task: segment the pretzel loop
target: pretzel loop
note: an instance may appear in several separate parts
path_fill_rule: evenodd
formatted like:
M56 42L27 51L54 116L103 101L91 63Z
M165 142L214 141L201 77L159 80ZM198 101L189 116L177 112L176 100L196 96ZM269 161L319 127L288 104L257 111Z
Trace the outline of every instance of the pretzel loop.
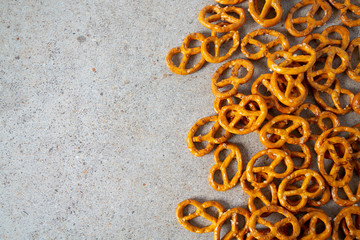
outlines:
M346 226L348 230L348 234L349 234L346 239L356 239L359 235L360 237L360 230L356 228L354 223L353 220L352 215L360 215L360 207L356 206L348 206L350 207L343 208L334 219L333 224L333 230L332 239L334 240L338 240L339 238L339 226L342 220L345 219Z
M360 7L355 5L356 4L351 4L351 0L344 0L344 2L342 3L340 3L335 0L329 0L329 1L335 8L339 9L341 13L340 18L344 25L348 26L349 27L359 26L360 24L360 19L352 19L348 18L347 13L348 15L348 11L350 11L355 14L355 15L360 16Z
M302 240L306 240L317 239L324 240L328 239L331 235L332 229L331 220L323 210L312 208L305 208L300 211L301 212L306 212L306 214L299 219L299 223L303 231L303 232L300 236ZM317 233L317 226L316 226L319 221L320 221L324 224L325 228L321 233ZM306 223L309 222L308 224Z

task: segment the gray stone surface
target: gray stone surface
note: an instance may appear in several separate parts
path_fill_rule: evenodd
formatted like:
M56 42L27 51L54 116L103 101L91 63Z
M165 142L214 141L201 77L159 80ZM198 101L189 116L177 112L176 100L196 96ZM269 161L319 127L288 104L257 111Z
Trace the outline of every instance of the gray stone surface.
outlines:
M180 45L184 37L191 32L210 33L197 20L198 12L206 5L216 3L210 0L192 1L179 0L175 1L147 0L143 1L115 0L93 1L20 1L9 0L0 2L0 230L0 239L212 239L211 233L200 235L186 231L178 223L175 217L175 209L178 203L190 197L200 201L217 200L227 208L247 205L247 197L239 185L228 192L215 192L208 183L207 174L213 162L211 154L201 158L195 158L187 150L185 139L189 128L200 118L214 114L212 107L213 99L210 88L210 82L213 72L222 64L206 64L202 70L187 76L178 76L169 71L165 64L165 57L169 49ZM231 139L239 145L246 163L255 152L262 149L256 133ZM247 12L247 22L240 32L241 37L258 27ZM345 126L359 121L359 116L352 114L341 120ZM347 80L346 86L357 92L360 84ZM255 76L263 72L264 61L258 61ZM338 23L339 12L335 10L332 24ZM239 50L233 58L244 58ZM274 29L286 32L279 23ZM283 2L286 11L292 1ZM356 28L352 33L352 39L359 34ZM239 4L247 10L247 2ZM249 85L243 89L248 93ZM320 32L324 27L314 31Z

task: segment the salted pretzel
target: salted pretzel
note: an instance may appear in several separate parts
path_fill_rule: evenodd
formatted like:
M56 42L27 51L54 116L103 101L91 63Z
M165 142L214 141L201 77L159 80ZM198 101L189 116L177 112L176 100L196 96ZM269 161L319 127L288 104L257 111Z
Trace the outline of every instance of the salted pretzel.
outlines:
M339 226L343 219L345 220L346 226L348 230L348 234L349 234L346 239L358 239L360 235L360 229L355 226L352 215L356 215L359 216L360 214L360 207L356 206L350 206L342 209L333 220L333 230L332 239L334 240L338 240L339 238ZM251 217L250 219L249 226L250 230L251 230L250 226L251 222Z
M247 179L254 187L259 188L263 188L267 186L272 182L274 178L282 178L286 177L291 174L294 168L294 164L290 156L285 152L279 149L266 149L268 150L263 150L259 152L252 157L248 163L245 171ZM272 160L270 164L266 163L268 166L254 167L255 163L264 155L266 155ZM255 175L258 173L262 173L267 175L262 182L254 181L256 180ZM282 163L285 163L286 168L283 172L279 172L275 171L276 166Z
M201 49L201 53L207 62L214 63L219 63L224 61L230 58L232 55L237 49L240 44L240 39L239 32L237 31L231 31L225 35L221 37L217 37L217 32L213 31L212 30L211 36L207 38L202 42ZM233 40L233 44L232 46L225 55L221 56L220 55L220 49L222 45L226 42L230 40L231 39ZM214 45L214 55L213 55L209 52L211 43L215 44Z
M354 97L351 103L352 108L356 113L360 115L360 92L358 92Z
M220 191L225 191L230 189L236 185L241 176L242 170L242 157L241 153L239 149L236 145L229 143L223 143L218 146L215 150L214 155L214 159L215 163L210 170L208 179L210 184L215 190ZM227 169L234 158L237 162L237 170L234 176L230 180L227 173ZM221 151L226 149L231 151L222 162L219 155ZM222 184L215 181L214 175L216 171L220 171L222 178Z
M214 148L215 144L219 144L223 143L229 139L231 135L231 133L227 131L221 136L219 137L215 137L216 134L221 128L218 121L218 116L214 115L216 116L211 116L203 118L197 121L191 128L187 136L187 146L190 152L194 155L198 157L204 156L208 153ZM213 121L213 125L208 133L204 135L201 135L195 136L200 127L208 123ZM195 143L200 143L202 142L207 142L207 143L206 147L202 149L198 149Z
M195 200L189 199L179 203L176 209L176 216L179 223L186 229L192 232L201 233L205 233L214 231L218 222L218 220L225 211L225 208L219 203L215 201L208 201L201 203ZM211 222L211 224L207 226L203 227L199 227L192 225L189 221L199 216ZM184 217L184 208L188 206L191 205L195 207L196 211ZM206 208L215 207L218 212L217 218L206 212Z
M262 26L267 28L275 25L281 21L281 19L283 12L283 8L282 8L280 0L265 0L264 6L263 7L261 11L258 7L258 0L249 0L249 11L251 15L254 20L255 21ZM275 10L275 17L271 18L267 18L272 8L273 9Z
M294 172L287 177L283 179L279 186L278 193L278 198L281 205L287 209L292 212L296 212L303 208L307 204L308 200L317 197L325 191L325 186L326 182L321 176L320 174L310 169L301 169ZM295 205L289 203L288 198L292 196L300 196L301 198ZM318 188L314 191L310 191L308 190L311 180L315 180L317 184ZM288 187L296 182L303 180L301 187L293 189L288 189Z
M170 50L167 55L166 58L166 62L169 69L176 74L185 75L193 73L200 69L204 64L207 61L202 57L199 61L199 62L192 67L187 69L187 65L191 56L196 55L201 53L201 47L197 47L191 48L189 46L191 41L196 40L196 41L200 41L202 43L205 39L205 37L200 33L192 33L185 37L181 47L177 47ZM173 61L173 56L179 53L183 54L182 55L182 59L179 66L176 66Z
M331 220L329 217L323 210L319 209L311 208L307 207L300 210L300 212L305 213L307 213L299 219L299 223L301 227L302 230L300 235L298 239L305 240L314 240L312 239L324 240L328 239L331 235L332 231L332 225ZM318 234L317 229L317 224L318 222L322 222L324 226L324 230Z
M341 14L340 13L340 18L343 24L349 27L359 26L360 24L360 19L352 19L348 18L347 13L348 15L348 11L350 11L355 14L355 15L360 16L360 6L358 6L354 4L351 3L352 0L344 0L343 2L339 2L336 0L329 0L330 3L336 8L340 10Z
M330 18L332 14L332 10L330 4L323 0L302 0L302 1L294 5L290 10L286 18L285 23L286 28L290 34L296 37L302 37L308 35L314 28L319 27L325 24ZM304 7L312 4L312 7L308 13L303 17L293 18L295 12ZM323 18L319 20L315 19L314 15L318 12L319 8L323 10L324 14ZM304 23L308 25L304 30L300 31L296 29L294 25L300 24L304 24Z
M316 58L316 54L315 50L308 45L304 43L300 44L292 47L288 50L277 51L269 55L267 60L267 64L269 68L275 72L282 74L291 74L296 75L307 71L311 67L312 67L315 62ZM281 63L277 65L276 61L282 58L286 59ZM305 53L301 55L294 54L299 50ZM298 66L291 64L294 63L302 63L305 65Z
M225 4L234 5L242 2L246 0L214 0L217 2L221 4Z
M344 50L347 48L350 42L350 33L347 29L347 28L340 25L334 25L325 29L321 34L319 33L313 33L308 35L303 39L302 43L304 43L308 44L312 41L314 40L318 40L319 44L314 48L316 52L330 45L339 47ZM329 36L332 33L337 33L340 35L341 39L334 39Z
M220 124L225 130L235 134L247 134L254 131L258 129L265 119L268 111L267 106L265 100L261 97L257 95L249 95L244 97L238 105L230 105L222 107L219 113L219 117L218 119ZM254 104L255 102L259 109L252 110L247 108L250 103ZM244 126L238 124L242 118L247 118L247 124ZM230 120L228 117L228 113L231 112L233 116Z
M329 174L326 170L324 162L318 159L318 167L319 171L328 184L333 187L337 187L339 188L343 187L350 182L353 174L353 166L350 161L347 164L339 165L332 163L331 168ZM339 177L341 168L343 168L345 172L343 177L341 178Z
M252 60L257 60L263 57L267 57L270 53L270 49L274 47L274 46L281 45L283 51L284 50L288 50L290 47L290 45L287 38L282 34L281 33L274 30L268 29L258 29L248 34L242 39L241 44L241 50L244 55L248 58ZM255 39L255 37L260 36L262 35L269 35L275 37L275 39L267 43L263 43L260 41ZM261 49L257 52L255 53L251 53L245 48L249 45L254 45Z
M280 115L275 117L264 125L261 129L259 133L260 140L266 148L279 148L286 143L293 144L303 144L309 139L310 135L310 126L308 122L301 117L290 115ZM276 125L282 122L288 123L290 120L293 124L286 128L277 127ZM295 136L291 135L292 132L298 129L298 128L302 128L302 136L300 137ZM268 138L268 134L274 134L279 136L279 139L277 141L273 142Z
M221 216L218 220L217 225L214 231L214 240L228 240L235 238L239 240L245 239L244 238L249 231L248 224L249 224L250 214L246 209L239 207L236 208L233 208L228 210L224 213ZM228 219L230 219L231 225L231 229L225 234L223 238L222 239L220 235L222 227L224 224ZM245 218L245 225L240 230L238 224L239 215Z
M233 6L227 6L223 8L217 5L208 5L203 8L199 13L198 19L203 26L213 31L224 33L224 32L235 31L239 29L246 21L245 12L242 8L237 7ZM230 24L220 25L216 23L220 21L225 22ZM237 14L240 17L238 18L228 14L233 13ZM207 17L205 15L210 13L214 13Z
M315 70L315 66L307 71L307 79L309 84L314 88L321 91L325 91L332 85L335 80L335 75L346 71L349 65L349 58L347 53L342 49L337 47L331 46L322 49L316 52L316 56L317 60L325 55L326 57L324 68ZM341 64L337 68L333 69L333 61L337 55L341 60ZM322 78L327 79L326 83L321 84L314 80L317 76L321 76Z
M360 64L359 62L355 68L353 68L352 64L349 64L349 67L347 71L347 75L352 79L358 82L360 82L360 74L359 76L360 70ZM348 56L349 54L350 61L351 61L354 51L358 46L360 49L360 37L353 40L352 40L347 50ZM359 49L358 51L360 51Z
M248 82L251 78L254 72L254 68L253 64L249 61L244 59L237 59L227 62L217 69L211 80L211 90L215 97L224 99L232 96L238 93L238 89L241 84ZM230 78L222 79L221 78L224 72L228 70L228 69L232 69ZM247 71L247 74L243 77L238 77L240 69L244 67ZM230 85L233 87L230 89L225 91L221 91L220 89Z
M295 239L300 233L300 226L298 221L292 213L285 209L279 206L274 205L270 205L262 208L254 212L251 216L249 222L249 228L252 235L257 239L272 239L274 238L283 240L288 239ZM277 213L282 215L286 218L284 218L274 224L269 221L262 218L264 213ZM259 231L256 227L257 223L263 225L270 229L270 231L266 233L262 231ZM286 225L291 225L292 230L290 234L279 230Z

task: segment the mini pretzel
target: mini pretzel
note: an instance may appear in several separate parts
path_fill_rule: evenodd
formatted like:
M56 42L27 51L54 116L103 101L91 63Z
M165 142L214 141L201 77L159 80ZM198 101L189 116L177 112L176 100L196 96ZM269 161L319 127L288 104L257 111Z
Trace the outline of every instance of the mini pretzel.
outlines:
M358 92L354 97L351 103L352 108L356 113L360 115L360 92Z
M303 44L296 45L292 47L286 51L277 51L269 55L267 62L269 68L275 72L282 74L291 74L296 75L307 71L311 67L312 67L315 62L316 58L316 53L309 45L302 43ZM285 61L279 64L275 61L279 59L284 57ZM292 66L293 61L295 63L303 63L306 65L296 66ZM303 51L306 54L300 55L294 54L299 50Z
M245 174L246 172L247 179L254 187L259 188L263 188L267 186L272 182L274 178L282 178L286 177L291 174L294 168L294 164L290 156L285 152L279 149L268 149L259 152L252 157L248 163L246 169ZM266 154L272 160L269 166L254 167L255 163L258 159ZM262 173L267 175L265 180L261 182L255 181L255 174ZM283 161L286 166L286 170L281 173L276 172L275 169Z
M344 2L342 3L340 3L335 0L329 0L329 1L335 8L339 9L341 13L340 18L343 24L349 27L359 26L360 24L360 19L356 19L356 20L348 18L347 16L347 12L350 11L356 15L360 16L360 7L356 5L351 3L351 0L344 0Z
M348 164L338 165L334 163L332 164L331 169L329 173L327 173L323 159L323 156L319 155L318 156L318 168L321 174L328 184L333 187L337 187L339 188L343 187L348 183L349 183L352 177L353 173L353 167L351 163L351 162L346 163ZM341 168L345 168L345 174L341 179L339 176L339 172Z
M283 208L279 206L274 205L270 205L262 208L253 213L252 214L249 221L249 228L253 236L257 239L269 239L269 240L274 238L283 240L288 239L295 239L300 233L300 226L298 221L294 215L290 212ZM278 213L286 217L284 218L274 224L269 221L262 218L263 213ZM290 236L282 231L279 230L287 224L291 224L292 230ZM256 227L257 224L261 224L265 226L271 230L267 233L259 231Z
M342 137L334 136L335 137L327 138L325 141L320 147L318 150L318 155L323 155L320 157L324 157L325 153L328 152L329 154L327 157L332 159L336 164L340 165L347 164L352 158L352 148L350 144L346 139ZM340 148L340 151L336 151L338 150L335 148ZM338 155L341 150L341 156Z
M214 231L217 225L218 221L218 220L225 211L225 208L219 203L215 201L207 201L203 203L202 204L195 200L187 199L189 200L184 200L183 202L179 203L176 209L176 216L179 223L186 229L192 232L199 233L205 233ZM197 227L191 224L189 221L200 216L211 222L212 223L208 226L204 227ZM188 205L192 205L192 206L196 207L196 211L186 216L182 215L184 214L184 210ZM213 207L217 209L218 213L218 217L215 217L209 214L204 210L209 207Z
M350 63L347 71L347 75L352 79L358 82L360 82L360 77L359 72L360 74L360 64L359 62L355 68L353 68L353 67L351 63ZM351 41L351 42L347 50L347 52L349 56L350 62L352 58L352 56L356 47L359 47L360 49L360 37ZM358 51L360 51L359 49Z
M345 239L357 239L360 235L360 229L356 228L353 221L352 215L360 215L360 207L356 206L352 206L344 208L343 208L334 219L333 224L333 230L332 239L334 240L338 240L339 238L339 226L342 220L345 219L345 221L347 228L349 232L349 236ZM249 226L250 228L251 221L251 217L250 220Z
M181 47L177 47L170 50L167 55L166 60L167 65L170 70L176 74L185 75L193 73L200 69L204 64L207 61L202 57L196 65L191 68L186 68L187 63L188 63L191 56L202 53L201 52L201 47L198 47L190 48L189 45L192 40L196 40L202 42L206 39L205 38L201 33L190 33L184 40ZM183 55L183 56L179 66L175 65L172 59L174 55L180 53Z
M326 1L320 0L304 0L294 5L292 8L291 8L285 21L285 26L290 34L296 37L302 37L307 35L316 27L324 25L330 18L332 14L332 10L330 5ZM293 18L294 13L307 5L312 5L312 7L305 17ZM313 17L320 8L324 11L324 16L321 20L317 20ZM293 26L297 24L302 24L305 23L308 25L303 31L299 31Z
M293 144L303 144L309 139L310 135L310 126L308 122L302 118L297 116L287 115L280 115L275 117L263 126L259 133L260 140L266 148L279 148L286 143ZM286 122L288 121L292 121L292 125L284 129L276 127L277 124L281 122ZM300 137L292 136L291 133L292 132L299 128L302 128L302 136ZM276 142L273 142L268 139L268 134L274 134L280 137Z
M220 137L215 137L216 133L220 130L221 127L218 122L218 116L209 116L211 117L206 117L199 120L193 125L188 134L187 139L187 146L190 152L194 155L198 157L204 156L208 153L213 149L215 144L220 144L226 141L230 138L231 134L230 132L225 131L224 135ZM199 128L209 122L214 122L214 124L211 129L207 134L203 135L195 136L195 135ZM205 141L208 143L206 147L202 149L198 149L195 144L196 143L203 142Z
M299 223L303 231L302 232L299 239L304 240L310 240L315 239L324 240L328 239L331 235L332 231L332 226L330 218L326 214L323 210L312 208L305 208L299 211L302 212L306 212L306 214L299 219ZM317 233L317 226L316 226L319 221L320 221L324 224L325 228L321 233Z
M292 212L296 212L303 208L307 204L308 200L317 197L325 191L325 180L321 176L321 175L314 171L309 169L301 169L294 172L287 177L283 179L279 186L278 193L278 197L281 205ZM294 205L290 204L286 199L291 196L300 196L301 200ZM288 190L288 186L299 180L303 180L301 187L299 188ZM316 191L308 191L310 181L315 179L318 187Z
M231 31L227 34L221 37L217 37L217 32L213 31L212 30L211 36L205 39L203 42L201 46L201 53L207 62L215 63L219 63L224 61L231 57L232 55L237 49L240 43L239 31ZM233 45L224 56L220 56L220 48L222 44L230 40L231 38L233 41ZM214 55L213 55L209 52L210 44L213 43L215 47L214 51L215 51Z
M221 215L221 216L218 220L217 226L216 227L214 231L214 240L221 240L219 239L226 240L235 238L238 240L242 240L249 231L248 224L249 224L250 214L246 209L239 207L237 208L230 209ZM232 219L230 220L231 224L231 228L230 231L226 233L222 239L220 235L223 224L229 219ZM238 223L238 215L243 216L245 219L245 224L243 228L239 230Z
M245 97L244 97L238 105L230 105L222 107L219 113L219 122L222 127L226 130L232 133L237 134L246 134L254 131L259 128L265 119L267 115L267 111L268 111L266 103L260 96L256 95L250 95ZM247 110L247 104L255 102L259 109L251 110ZM246 118L248 122L245 126L238 126L239 121L244 118ZM228 116L229 111L235 116L229 121Z
M270 27L275 25L281 21L281 19L283 12L283 8L282 8L280 0L265 0L265 2L262 10L260 11L258 8L258 0L249 0L249 11L254 20L259 24L264 27ZM267 17L272 7L275 11L275 17L269 19Z
M316 39L320 42L315 49L316 52L328 46L329 45L340 47L341 49L346 50L350 42L350 32L344 27L340 25L334 25L325 29L321 34L317 33L309 34L311 35L306 36L302 42L303 43L309 44L312 40ZM341 37L341 39L335 39L329 38L329 34L331 33L335 33L335 32L339 34Z
M250 61L242 59L235 59L224 64L218 69L216 71L211 81L211 90L215 97L224 99L232 96L238 93L239 85L243 84L249 81L253 74L254 70L254 66ZM229 69L232 69L230 77L225 79L219 80L224 72ZM242 66L247 70L247 74L241 78L237 77ZM233 85L231 89L223 92L218 89L229 85Z
M290 47L290 45L287 38L282 34L281 33L274 30L268 29L258 29L248 34L242 39L241 44L241 50L244 55L248 58L252 60L257 60L263 57L267 57L270 53L269 50L275 46L280 45L281 45L283 51L284 50L288 50ZM263 43L258 40L255 39L256 36L260 36L262 35L270 35L275 37L275 39L267 43ZM251 53L245 48L249 44L254 45L260 48L260 50L256 53Z
M215 5L210 5L204 7L199 13L199 20L202 25L207 28L213 31L224 33L224 32L235 31L239 29L246 21L245 12L242 8L231 6L227 6L223 8L219 6ZM220 25L216 24L217 21L222 21L230 24ZM227 13L233 13L237 14L240 18L235 18ZM206 13L215 13L207 18Z
M246 0L214 0L217 2L221 4L225 4L234 5L242 2Z
M219 145L216 149L214 153L214 157L215 163L210 170L208 179L210 184L215 190L220 191L225 191L230 189L236 185L241 176L242 170L242 157L241 153L239 149L236 145L229 143L224 143ZM234 158L237 162L237 170L234 176L229 180L227 173L227 169L229 165ZM219 170L221 171L222 179L223 184L217 183L214 178L215 172ZM221 161L219 156L220 152L225 149L232 151L225 157L224 161Z

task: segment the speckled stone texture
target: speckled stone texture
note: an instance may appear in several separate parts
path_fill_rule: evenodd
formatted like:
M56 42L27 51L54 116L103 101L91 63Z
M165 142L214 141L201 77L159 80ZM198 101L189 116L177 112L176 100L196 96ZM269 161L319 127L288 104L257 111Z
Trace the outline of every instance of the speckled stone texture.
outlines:
M180 45L184 37L191 32L202 32L208 36L210 32L197 21L198 12L206 5L216 3L211 0L192 1L182 0L174 1L152 0L137 1L121 0L89 1L37 1L7 0L0 3L0 239L212 239L211 233L201 235L189 232L181 227L175 216L175 209L178 203L191 197L199 201L217 200L227 208L247 206L247 197L239 185L226 192L215 192L208 183L207 174L213 163L212 154L199 158L192 156L187 149L185 140L188 130L200 118L214 114L212 107L213 98L210 88L211 75L222 64L206 64L202 70L187 76L174 75L165 65L165 57L169 49ZM263 148L256 133L231 139L240 147L245 165L253 154ZM240 30L240 37L259 27L247 12L247 22ZM350 125L359 121L359 116L350 114L341 118L342 125ZM360 88L360 84L344 78L345 86L357 93ZM264 71L265 61L258 61L254 78ZM330 25L338 23L339 11L334 10L334 16ZM282 1L286 13L294 1ZM282 22L273 28L287 33L283 26L284 16ZM245 58L238 50L232 58ZM359 36L357 28L352 31L352 38ZM245 93L249 93L250 83L243 88ZM239 5L247 10L247 1ZM334 207L332 214L336 213L340 207ZM314 32L323 31L323 26Z

